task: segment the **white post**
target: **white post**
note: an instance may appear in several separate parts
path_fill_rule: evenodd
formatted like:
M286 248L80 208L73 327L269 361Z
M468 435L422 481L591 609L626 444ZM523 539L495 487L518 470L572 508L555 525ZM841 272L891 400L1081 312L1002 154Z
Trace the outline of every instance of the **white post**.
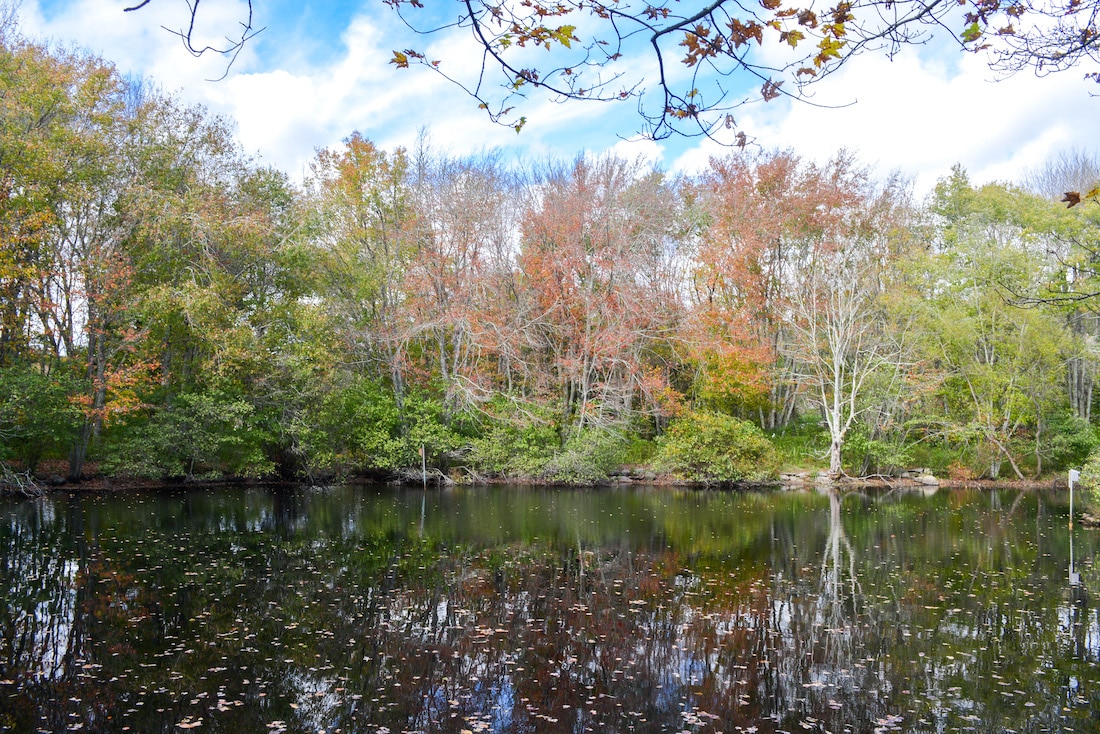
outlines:
M422 460L422 487L425 492L427 488L426 475L426 453L425 446L423 443L420 449L420 456Z
M1073 528L1073 491L1075 482L1079 481L1080 477L1080 471L1071 469L1068 473L1068 479L1070 494L1070 508L1069 527Z

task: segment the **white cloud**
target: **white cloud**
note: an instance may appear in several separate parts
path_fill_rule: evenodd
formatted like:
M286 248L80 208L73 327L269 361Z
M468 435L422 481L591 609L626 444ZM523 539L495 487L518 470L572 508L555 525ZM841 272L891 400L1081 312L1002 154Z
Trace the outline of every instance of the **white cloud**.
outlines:
M124 71L143 73L183 99L236 119L243 147L294 176L302 175L316 148L332 146L356 129L386 148L414 145L420 128L428 127L435 144L458 155L495 147L524 153L530 157L572 157L585 150L669 161L672 172L693 172L704 166L709 156L727 151L705 139L696 143L673 139L657 143L630 138L640 127L636 104L558 103L536 94L518 110L529 119L521 134L491 123L470 97L438 75L421 68L397 70L388 62L394 49L413 42L393 14L375 7L353 20L320 61L310 61L301 49L317 46L317 38L306 44L289 35L270 45L248 45L225 82L208 82L225 70L221 57L192 58L162 25L179 28L184 19L182 2L153 3L138 13L122 13L126 1L74 0L45 17L36 0L26 0L21 11L28 34L72 40L110 58ZM829 110L784 100L739 108L737 122L763 146L792 148L811 159L825 159L845 147L884 173L896 168L913 176L922 194L957 161L967 167L975 181L1013 179L1062 148L1096 145L1090 137L1099 104L1075 72L1038 79L1025 73L996 83L981 58L963 54L938 63L927 49L908 49L891 62L868 54L858 58L815 86L817 105L854 105ZM443 59L446 72L470 84L480 70L481 55L466 31L455 29L428 37L428 57ZM245 12L244 0L212 4L207 19L210 29L234 29ZM647 57L635 69L646 69L653 61Z
M607 153L629 161L642 160L651 165L660 165L663 161L665 149L663 145L655 141L635 136L631 139L621 140L607 149Z
M914 177L918 194L926 191L957 162L966 166L974 181L1017 180L1023 171L1064 148L1094 144L1089 136L1100 105L1077 74L1071 73L1040 78L1024 73L996 82L980 57L965 55L953 69L920 57L916 50L907 50L892 61L870 56L859 57L817 86L814 103L841 105L856 99L850 106L827 110L793 101L756 105L738 119L744 129L765 147L792 148L812 159L824 160L846 147L883 174L897 168ZM673 165L680 170L697 170L719 147L704 144L682 155Z
M323 123L314 113L318 106L318 91L310 78L303 75L294 75L282 69L271 72L233 76L209 96L211 106L225 110L237 122L239 138L248 150L260 151L266 162L278 165L295 177L301 174L316 145L327 140L329 132Z
M419 67L398 71L389 62L394 42L391 28L372 17L358 17L341 38L341 51L328 66L308 67L298 60L294 72L282 67L273 71L235 74L227 83L208 87L208 103L239 120L240 136L248 148L259 148L263 155L295 175L301 172L317 147L333 146L356 129L386 148L413 146L421 128L429 126L434 143L456 154L472 153L487 148L524 148L529 154L542 155L550 149L547 139L575 129L584 129L596 106L582 105L560 105L545 99L526 105L530 121L520 136L510 128L493 124L465 92L439 75ZM470 73L472 51L462 36L451 33L439 38L428 52L463 60L447 71L460 75ZM454 43L454 52L442 47Z
M185 48L181 39L166 29L185 29L189 16L183 3L152 3L138 12L124 12L123 8L133 4L132 0L105 3L101 0L78 0L62 5L60 11L46 18L37 0L27 0L19 10L25 33L33 37L44 38L60 44L74 43L108 59L125 72L147 75L167 89L191 89L209 79L221 77L226 71L227 59L214 53L195 58ZM204 5L203 24L197 27L193 38L195 45L217 45L247 17L247 4L242 0L214 3L209 9ZM244 68L254 62L251 46L246 45L237 61L237 68Z

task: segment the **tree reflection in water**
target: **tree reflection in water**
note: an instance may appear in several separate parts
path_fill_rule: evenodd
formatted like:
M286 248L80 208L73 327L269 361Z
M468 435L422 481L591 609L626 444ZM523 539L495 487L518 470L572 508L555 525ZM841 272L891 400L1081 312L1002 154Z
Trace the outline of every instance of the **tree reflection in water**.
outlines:
M1089 731L1100 723L1096 670L1100 625L1089 599L1099 583L1094 536L1078 534L1075 547L1080 583L1072 596L1067 589L1068 542L1063 511L1039 496L1012 494L999 504L975 493L866 497L848 495L505 491L373 494L334 489L308 492L48 499L4 506L0 534L3 592L0 602L0 731L172 731L514 732Z

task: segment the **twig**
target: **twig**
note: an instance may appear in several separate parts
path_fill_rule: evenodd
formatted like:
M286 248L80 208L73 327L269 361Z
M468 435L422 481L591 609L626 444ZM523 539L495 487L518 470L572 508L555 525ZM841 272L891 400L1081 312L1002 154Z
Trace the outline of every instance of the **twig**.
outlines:
M6 464L0 462L0 494L19 494L25 497L37 497L45 494L46 489L34 479L29 472L15 472Z

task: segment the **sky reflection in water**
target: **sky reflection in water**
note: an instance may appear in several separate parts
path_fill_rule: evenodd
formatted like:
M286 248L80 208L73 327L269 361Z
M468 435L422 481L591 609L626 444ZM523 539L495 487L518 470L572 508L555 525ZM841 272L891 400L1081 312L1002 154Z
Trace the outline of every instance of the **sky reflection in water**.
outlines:
M1097 531L1075 529L1072 550L1080 585L1069 584L1070 537L1063 497L1014 491L907 494L720 493L642 489L576 491L500 488L421 493L341 487L298 491L272 490L50 498L0 505L0 731L209 732L794 732L1099 731L1100 703Z

